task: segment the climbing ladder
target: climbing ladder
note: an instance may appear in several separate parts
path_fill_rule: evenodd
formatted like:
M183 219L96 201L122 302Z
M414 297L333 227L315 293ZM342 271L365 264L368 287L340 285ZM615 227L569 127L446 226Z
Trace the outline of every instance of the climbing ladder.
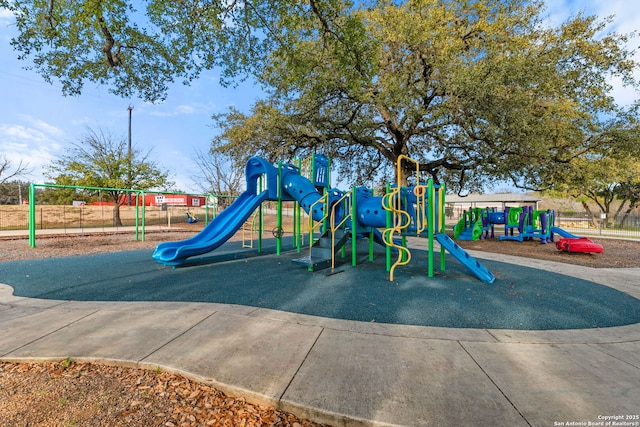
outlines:
M487 283L492 283L495 279L492 273L449 238L445 233L445 217L444 213L445 199L445 185L435 185L430 178L425 185L420 182L419 162L405 156L400 156L397 161L397 178L401 177L401 166L403 159L416 165L415 171L417 184L413 187L415 213L414 217L406 211L413 208L408 201L403 205L401 196L402 192L400 182L383 197L383 207L387 212L387 226L383 233L383 239L387 247L388 260L393 247L398 250L398 258L391 266L388 262L389 278L393 280L395 268L399 266L406 265L411 261L411 254L403 239L403 245L398 245L395 241L394 236L398 235L402 237L413 221L413 228L416 235L421 235L426 229L428 241L428 277L434 277L434 239L440 243L440 270L445 270L445 249L476 275L481 280Z
M350 193L346 193L339 199L333 203L330 210L324 209L324 217L319 221L315 222L311 216L309 218L309 255L302 258L293 260L294 263L306 266L309 271L314 271L327 268L335 269L335 262L336 256L348 240L351 233L344 227L348 219L351 219L351 200ZM311 212L316 204L323 204L328 205L328 198L329 194L326 193L309 207ZM318 239L314 239L317 230L324 230ZM341 208L344 215L337 215L338 208ZM338 217L342 217L339 221L335 222Z
M242 248L253 248L254 234L256 232L257 226L256 224L258 215L258 210L256 210L251 216L242 226Z

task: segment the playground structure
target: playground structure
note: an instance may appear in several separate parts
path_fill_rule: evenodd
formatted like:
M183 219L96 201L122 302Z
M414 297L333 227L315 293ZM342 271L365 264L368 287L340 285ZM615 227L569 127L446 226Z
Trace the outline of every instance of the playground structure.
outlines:
M552 241L552 234L551 230L554 226L556 213L552 210L534 210L530 205L521 207L505 207L504 212L496 211L492 208L475 208L464 212L462 218L454 227L454 238L460 240L476 240L495 237L495 225L504 225L504 235L499 236L499 240L514 240L520 242L539 238L541 243L547 243Z
M551 232L551 241L554 241L554 234L560 235L561 237L556 243L556 249L568 252L593 253L602 253L604 250L603 246L594 242L588 238L574 235L558 227L552 227Z
M428 240L428 277L434 277L434 240L440 244L440 269L445 270L445 249L482 281L492 284L495 279L492 273L449 238L445 233L444 214L445 187L434 184L430 179L425 183L419 182L420 172L418 163L406 156L401 156L398 165L403 161L412 162L416 165L416 185L406 188L398 184L388 185L385 196L374 196L371 190L365 187L354 187L346 192L329 188L330 178L330 160L323 156L315 155L306 169L310 171L308 177L299 172L306 167L280 163L276 166L258 156L250 158L245 166L246 190L232 204L218 215L197 235L185 241L160 243L154 252L153 258L164 265L173 267L183 264L188 257L207 253L217 248L234 235L257 209L266 201L278 201L278 226L272 231L276 240L276 253L280 254L282 237L281 218L281 202L294 201L298 207L308 215L309 227L309 255L293 261L305 266L311 271L335 266L336 257L341 250L343 255L345 244L351 239L352 265L357 264L356 239L369 238L369 259L373 260L373 247L375 243L384 245L386 252L386 266L391 281L396 267L408 264L411 259L411 253L406 243L406 236L426 236ZM301 213L294 220L299 233ZM396 261L392 262L394 252L398 257Z
M513 240L521 242L538 238L542 244L555 241L554 234L560 235L561 239L556 242L557 249L568 252L597 253L603 253L603 247L586 237L576 236L554 225L555 221L555 212L551 210L534 210L529 206L522 207L506 207L503 213L490 208L474 208L464 212L462 218L454 227L454 238L460 240L477 240L495 237L494 226L498 224L504 224L504 235L499 236L499 240Z
M453 229L453 233L454 239L461 240L477 241L483 238L494 237L494 224L504 224L504 213L500 212L495 212L493 208L472 208L468 211L464 211L460 220L456 224ZM493 215L492 220L488 219L490 215Z
M541 244L551 242L551 230L555 221L555 213L551 210L541 211L543 210L534 210L530 205L516 208L509 207L505 208L505 235L499 236L499 240L513 240L521 242L527 240L532 240L539 237ZM513 233L517 230L517 234Z
M187 221L189 223L195 223L199 221L197 217L195 217L188 209L186 213Z

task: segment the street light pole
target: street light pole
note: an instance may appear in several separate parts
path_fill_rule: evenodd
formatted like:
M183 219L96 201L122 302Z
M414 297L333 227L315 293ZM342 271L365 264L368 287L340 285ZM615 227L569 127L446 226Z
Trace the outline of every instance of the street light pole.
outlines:
M127 186L131 186L132 176L132 145L131 130L132 116L133 106L129 105L127 109L129 113L128 128L128 153L127 157L128 161L128 181ZM128 202L128 206L131 206L131 193L129 193L127 198Z

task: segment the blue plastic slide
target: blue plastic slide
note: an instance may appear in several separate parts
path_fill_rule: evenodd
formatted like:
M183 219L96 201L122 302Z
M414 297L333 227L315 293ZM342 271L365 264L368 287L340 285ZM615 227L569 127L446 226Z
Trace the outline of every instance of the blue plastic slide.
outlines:
M250 216L268 197L268 190L256 195L254 191L245 191L231 205L219 214L198 234L188 239L181 241L159 243L152 256L155 260L167 266L175 266L183 264L188 257L202 254L212 251L224 243L236 233Z
M485 267L458 245L444 233L437 233L435 236L440 245L445 248L448 252L464 265L482 281L488 283L493 283L495 280L495 276Z
M559 235L563 238L579 238L579 236L574 235L558 227L552 227L551 230L552 237L554 233Z

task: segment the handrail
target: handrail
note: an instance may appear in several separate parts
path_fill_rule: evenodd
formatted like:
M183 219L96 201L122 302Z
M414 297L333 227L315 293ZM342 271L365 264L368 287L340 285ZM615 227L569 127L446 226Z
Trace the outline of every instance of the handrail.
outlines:
M414 187L414 194L416 197L416 234L418 235L429 227L427 208L428 203L427 202L432 186L432 182L430 179L428 185L420 184L420 165L418 161L405 155L400 155L397 160L396 167L396 176L398 179L397 187L400 188L402 184L398 181L402 175L402 161L405 160L411 163L415 164L416 184Z
M401 173L402 171L402 160L406 160L415 164L416 166L416 177L418 181L419 179L420 172L419 167L419 162L405 155L400 155L397 160L396 165L397 166L396 175L397 179L399 180L402 175ZM398 182L398 187L400 187L401 182Z
M330 220L331 238L331 269L335 268L335 231L341 227L351 217L351 213L350 204L353 201L349 198L350 194L351 193L347 192L331 206ZM346 201L343 211L348 212L337 225L335 224L336 208L337 206Z
M382 234L383 241L389 246L396 248L398 251L398 260L390 267L390 280L393 280L393 275L394 271L397 266L406 265L411 261L411 253L405 246L397 245L393 240L393 235L400 232L408 227L411 221L411 217L407 211L401 209L400 191L402 184L399 179L402 175L402 161L406 160L414 164L416 168L416 176L417 184L416 188L424 187L419 184L420 171L419 166L419 162L405 155L400 155L396 162L396 176L398 180L396 188L392 189L390 193L386 194L382 199L382 205L385 210L392 212L392 228L386 228ZM425 193L424 188L421 195L416 194L419 214L416 217L416 230L420 233L425 227L420 228L419 222L426 223L424 220L424 198ZM403 224L403 218L407 220ZM422 203L418 202L422 199ZM421 214L423 218L419 218Z
M401 233L402 230L408 227L411 220L410 214L400 208L400 188L396 187L382 197L382 208L393 213L392 220L393 222L392 227L384 229L382 237L385 244L398 250L398 260L391 266L390 273L390 280L393 281L393 274L396 267L402 265L407 265L411 259L411 254L407 247L394 243L393 236L396 233ZM404 217L406 221L402 221Z
M430 186L417 183L414 188L414 194L416 197L416 235L420 235L429 225L427 207L429 202L427 202L430 189Z
M310 251L313 246L314 242L314 233L317 227L321 226L329 216L329 212L328 209L324 209L324 215L315 225L312 213L315 205L319 203L325 203L325 206L328 205L328 193L325 193L316 201L310 205L308 210L309 214L308 218L309 232L310 236L309 243Z

